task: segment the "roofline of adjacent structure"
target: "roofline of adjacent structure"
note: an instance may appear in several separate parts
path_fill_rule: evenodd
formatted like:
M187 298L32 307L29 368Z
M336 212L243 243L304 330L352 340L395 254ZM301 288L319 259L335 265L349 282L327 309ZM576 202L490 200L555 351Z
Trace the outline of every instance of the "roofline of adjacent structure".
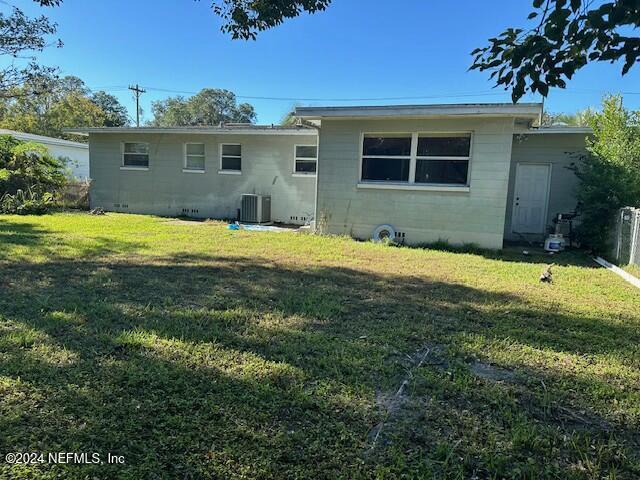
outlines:
M593 134L593 130L589 127L568 126L556 127L552 126L550 127L546 127L532 128L518 133L526 135L556 134L579 134L588 135Z
M64 132L84 135L93 134L110 134L114 133L127 134L194 134L198 135L207 134L234 135L317 135L317 129L304 126L298 127L264 126L230 127L232 126L212 127L205 127L87 127L67 129Z
M88 149L88 144L84 143L40 135L6 129L0 129L0 135L9 135L22 140L31 141L38 143L44 143L52 145L63 146L78 148Z
M475 104L447 104L413 105L360 106L299 107L296 108L295 115L303 119L358 119L381 118L419 118L461 116L507 116L537 120L542 112L542 103L523 103L519 104L503 103L477 103Z

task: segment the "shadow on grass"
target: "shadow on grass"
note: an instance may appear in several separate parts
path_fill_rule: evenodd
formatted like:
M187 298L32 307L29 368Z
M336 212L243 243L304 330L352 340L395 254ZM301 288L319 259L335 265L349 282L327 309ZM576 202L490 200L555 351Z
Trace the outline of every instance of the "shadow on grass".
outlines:
M585 268L602 268L589 257L586 251L574 248L558 253L551 254L540 247L508 244L501 250L494 250L481 248L474 244L467 244L458 246L449 244L443 241L428 244L424 244L414 247L402 247L405 248L416 248L434 250L453 253L471 254L481 256L487 259L503 261L507 262L549 264L553 263L563 266L576 266Z
M610 420L620 439L600 456L579 442L608 446L611 430L595 422L581 429L546 412L549 391L587 412L592 409L587 396L555 387L570 380L578 388L607 391L617 388L593 377L526 371L536 381L525 387L478 381L469 372L462 336L479 335L519 342L527 346L581 355L607 353L621 357L640 340L639 330L620 320L575 314L550 305L545 311L524 302L520 297L418 278L385 277L346 268L298 268L246 258L182 255L141 264L141 260L86 261L54 260L47 263L0 266L0 318L5 326L0 331L1 451L99 451L126 455L126 466L58 466L53 469L66 477L76 473L146 477L354 478L388 474L453 476L513 476L524 471L536 476L560 475L574 464L592 462L596 468L633 474L635 467L623 459L626 448L634 448L629 425ZM414 390L427 402L418 406L423 427L410 426L408 436L390 439L386 450L365 461L368 433L383 415L374 406L375 391L394 391L407 374L406 356L427 344L441 345L449 367L431 366L420 373ZM450 452L465 459L461 462L444 462ZM546 464L550 454L561 458L555 466ZM25 230L25 240L39 234ZM575 440L564 444L562 436Z
M24 222L13 222L0 217L0 245L15 247L26 247L33 248L49 258L61 257L61 251L64 247L64 241L55 242L56 230L43 229L40 225ZM92 236L88 238L81 238L74 240L73 255L88 259L92 259L112 254L137 253L144 250L144 244L137 242L101 236ZM13 259L13 253L10 249L4 248L0 250L0 260L8 260Z

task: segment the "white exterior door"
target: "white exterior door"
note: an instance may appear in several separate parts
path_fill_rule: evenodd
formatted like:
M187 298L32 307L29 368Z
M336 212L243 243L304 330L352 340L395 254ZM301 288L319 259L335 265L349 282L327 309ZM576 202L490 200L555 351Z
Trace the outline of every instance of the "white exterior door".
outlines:
M544 233L547 211L551 168L551 164L531 164L517 163L512 218L512 231L516 233L522 233L539 234Z

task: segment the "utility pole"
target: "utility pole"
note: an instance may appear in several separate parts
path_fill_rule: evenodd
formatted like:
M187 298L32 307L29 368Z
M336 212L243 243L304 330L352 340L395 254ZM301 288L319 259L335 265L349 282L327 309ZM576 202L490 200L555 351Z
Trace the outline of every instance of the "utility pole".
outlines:
M135 93L136 101L136 124L138 128L140 126L139 111L140 113L139 102L140 95L147 92L143 89L137 84L134 86L131 85L127 88Z

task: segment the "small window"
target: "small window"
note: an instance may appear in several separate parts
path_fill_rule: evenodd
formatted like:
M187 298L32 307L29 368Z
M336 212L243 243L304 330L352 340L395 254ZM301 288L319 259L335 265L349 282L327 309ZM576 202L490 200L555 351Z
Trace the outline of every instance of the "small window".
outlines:
M202 143L187 143L185 146L185 169L190 170L205 171L205 145Z
M240 144L221 144L221 171L241 171L241 151L242 149Z
M315 174L317 167L317 146L313 145L295 145L295 173L310 174Z
M126 167L148 168L149 164L149 145L146 143L140 143L126 142L123 147L123 166Z
M385 181L408 182L409 178L410 159L411 151L411 135L387 135L383 136L375 135L365 135L363 144L362 180L369 181Z

